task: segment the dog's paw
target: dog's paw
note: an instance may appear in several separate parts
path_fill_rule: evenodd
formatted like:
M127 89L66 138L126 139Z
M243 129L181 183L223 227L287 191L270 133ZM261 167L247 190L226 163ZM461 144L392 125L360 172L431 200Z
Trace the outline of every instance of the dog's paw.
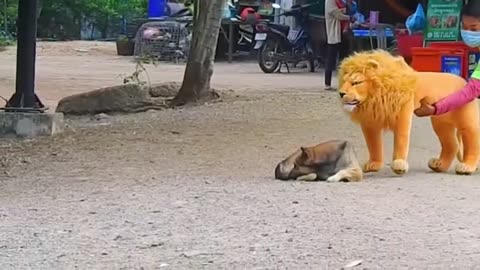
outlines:
M391 168L394 173L398 175L402 175L408 172L409 166L407 161L402 159L396 159L398 160L394 160L391 165Z
M328 177L326 180L326 182L340 182L342 179L337 176L339 175L335 175Z
M477 167L475 166L470 166L464 163L461 163L457 165L455 169L456 173L456 174L461 175L470 175L474 173L477 169Z
M381 162L367 161L369 162L365 163L362 169L364 170L362 171L366 173L369 172L377 172L383 167L383 163Z
M437 172L444 172L448 170L448 167L445 166L441 160L436 158L431 158L428 163L428 166L432 171Z
M313 173L311 173L309 174L297 177L296 180L299 181L315 181L317 178L317 174Z

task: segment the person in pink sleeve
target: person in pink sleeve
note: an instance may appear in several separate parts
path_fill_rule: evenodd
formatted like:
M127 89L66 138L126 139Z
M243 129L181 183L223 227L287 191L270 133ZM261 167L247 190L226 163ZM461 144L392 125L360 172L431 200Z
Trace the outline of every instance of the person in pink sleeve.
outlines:
M420 101L421 105L419 108L414 111L415 115L422 117L434 115L440 115L456 109L470 102L476 98L480 98L480 64L477 65L466 86L462 89L448 96L433 104L429 104L424 100ZM461 35L464 42L467 46L474 48L480 48L480 0L468 1L468 4L463 7L462 12L462 24Z

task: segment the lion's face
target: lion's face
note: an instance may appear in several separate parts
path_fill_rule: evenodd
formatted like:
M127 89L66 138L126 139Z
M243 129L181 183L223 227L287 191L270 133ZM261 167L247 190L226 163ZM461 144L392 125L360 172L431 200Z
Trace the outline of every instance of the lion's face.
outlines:
M416 72L406 63L402 57L392 56L389 52L380 50L362 52L353 54L342 61L339 70L339 93L344 110L350 113L352 120L356 122L363 122L365 121L374 122L380 125L391 125L387 122L395 121L395 118L404 104L414 99L414 94L416 90Z
M370 80L369 81L367 77L364 73L354 72L356 73L348 74L344 75L342 80L343 82L339 90L339 94L345 110L349 112L353 112L356 108L367 100L369 96L370 90L373 86Z

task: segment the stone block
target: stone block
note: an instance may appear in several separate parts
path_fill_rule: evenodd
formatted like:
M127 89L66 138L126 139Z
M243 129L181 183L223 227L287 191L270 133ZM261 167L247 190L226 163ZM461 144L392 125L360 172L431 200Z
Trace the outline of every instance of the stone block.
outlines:
M29 138L41 136L51 136L62 132L64 128L64 117L62 113L36 113L14 112L0 112L0 136L4 137L8 136L27 137Z

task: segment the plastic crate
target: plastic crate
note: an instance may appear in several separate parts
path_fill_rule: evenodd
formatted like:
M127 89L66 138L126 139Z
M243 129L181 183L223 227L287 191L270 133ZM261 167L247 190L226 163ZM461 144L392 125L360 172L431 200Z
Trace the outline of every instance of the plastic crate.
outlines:
M424 48L420 47L412 47L412 61L411 65L416 71L433 72L446 72L455 74L463 77L467 77L467 71L466 66L465 50L460 49L439 47L438 48L432 47L434 48L428 47Z
M476 48L472 48L467 46L464 42L460 41L455 41L451 42L430 42L427 47L436 48L445 48L462 50L464 52L463 73L463 78L469 78L473 72L478 63L480 59L480 51Z

